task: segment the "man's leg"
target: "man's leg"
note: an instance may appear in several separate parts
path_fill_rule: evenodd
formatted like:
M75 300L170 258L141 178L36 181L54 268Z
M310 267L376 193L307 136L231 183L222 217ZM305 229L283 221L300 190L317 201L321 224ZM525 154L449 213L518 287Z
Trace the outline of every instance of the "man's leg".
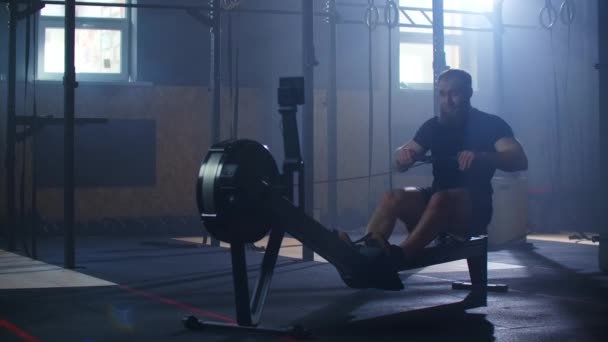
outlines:
M385 193L380 203L373 214L367 226L367 233L371 233L372 237L388 249L388 245L386 242L392 233L397 219L401 219L405 223L409 231L413 228L420 218L425 208L428 201L428 195L417 188L409 187L404 189L396 189ZM339 232L339 237L345 241L351 241L346 232Z
M411 205L407 207L410 209L402 211L398 219L403 222L408 232L410 235L417 225L420 220L423 213L433 194L433 191L431 187L422 188L414 187L409 187L404 189L407 191L412 191L419 192L423 196L422 201L417 200L413 206Z
M388 240L392 233L397 219L401 219L409 230L413 229L414 225L420 218L426 207L427 199L421 190L414 188L408 188L404 189L398 189L385 193L383 199L373 214L367 226L367 232L375 236Z
M462 189L454 189L435 193L431 198L416 226L407 238L400 245L404 250L406 258L410 258L432 241L442 232L447 232L462 236L466 236L471 225L473 214L471 200L468 192Z

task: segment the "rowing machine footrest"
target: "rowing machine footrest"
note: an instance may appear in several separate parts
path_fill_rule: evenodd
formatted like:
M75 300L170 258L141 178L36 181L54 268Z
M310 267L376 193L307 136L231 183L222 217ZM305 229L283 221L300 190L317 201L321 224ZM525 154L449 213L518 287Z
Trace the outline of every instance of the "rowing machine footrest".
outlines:
M349 287L358 289L371 288L386 290L398 291L404 288L403 284L395 267L391 263L391 256L386 255L382 248L363 246L359 246L358 250L361 255L365 257L366 262L360 265L356 272L350 273L339 272L343 280Z

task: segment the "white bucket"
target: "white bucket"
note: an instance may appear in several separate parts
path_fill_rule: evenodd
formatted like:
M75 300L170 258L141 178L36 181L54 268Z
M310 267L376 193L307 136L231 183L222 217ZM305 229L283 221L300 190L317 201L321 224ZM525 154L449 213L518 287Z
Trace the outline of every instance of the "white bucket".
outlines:
M488 233L488 243L492 246L499 246L504 244L525 243L528 230L528 185L527 178L523 177L493 177L492 184L494 189L493 204L493 214L492 219L487 229Z

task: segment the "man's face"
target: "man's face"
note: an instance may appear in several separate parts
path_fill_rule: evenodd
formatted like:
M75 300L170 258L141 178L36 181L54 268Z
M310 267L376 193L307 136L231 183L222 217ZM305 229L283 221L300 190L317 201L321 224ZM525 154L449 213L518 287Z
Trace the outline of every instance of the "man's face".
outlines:
M470 99L472 95L472 90L464 84L464 82L456 78L443 79L438 83L440 110L440 122L450 124L458 123L463 120L470 107Z

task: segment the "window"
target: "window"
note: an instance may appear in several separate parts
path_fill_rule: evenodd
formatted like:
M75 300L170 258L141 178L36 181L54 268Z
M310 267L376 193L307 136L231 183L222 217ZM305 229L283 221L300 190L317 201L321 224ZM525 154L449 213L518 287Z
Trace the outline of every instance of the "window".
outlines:
M76 5L75 54L75 67L78 80L103 81L112 81L127 80L129 76L129 59L131 10L124 7L109 7ZM40 11L40 17L38 79L61 79L64 71L64 5L47 5ZM130 0L79 0L79 2L111 3L124 4Z
M434 82L433 63L433 48L432 44L420 43L414 43L402 42L400 45L400 55L399 59L400 71L400 80L401 88L431 88ZM461 66L460 59L460 47L457 45L449 45L445 44L446 64L453 68L457 68Z
M400 27L399 44L399 83L401 89L432 89L434 81L433 76L432 0L400 0L399 3L402 8L400 12L400 22L405 27ZM452 68L459 68L464 67L463 52L461 48L464 42L465 36L461 30L453 30L445 29L445 44L446 64ZM450 0L444 2L444 10L468 11L484 13L491 12L493 8L493 0ZM480 26L484 23L479 24L479 18L473 18L469 15L457 13L444 12L444 27L460 27L466 24ZM474 70L470 70L473 77L475 84L475 77ZM481 17L481 21L487 20Z

